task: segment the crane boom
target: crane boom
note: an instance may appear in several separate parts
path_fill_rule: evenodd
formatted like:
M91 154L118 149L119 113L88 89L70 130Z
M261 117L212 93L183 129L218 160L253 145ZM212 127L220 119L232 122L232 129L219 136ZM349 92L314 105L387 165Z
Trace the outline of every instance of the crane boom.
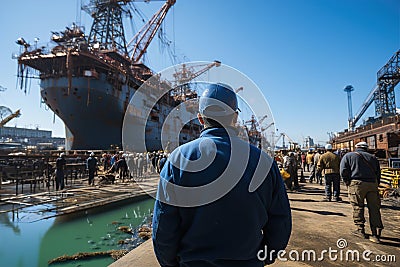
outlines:
M221 64L221 62L216 60L214 62L209 64L205 65L205 67L195 72L187 68L186 64L182 64L182 70L173 74L174 78L175 78L177 83L180 84L184 84L189 82L214 67L219 67ZM195 67L201 67L201 65L199 65Z
M20 116L21 115L20 110L18 110L8 116L2 120L0 122L0 127L2 127L7 123L13 119Z
M363 103L359 110L353 118L349 119L349 128L353 130L356 124L366 111L373 102L374 100L375 93L379 90L379 86L377 85L375 85L375 86L371 91Z
M274 122L271 122L271 123L266 126L267 127L262 127L261 130L261 132L263 132L270 128L270 127L274 125Z
M207 64L199 64L188 67L186 64L182 64L180 70L172 74L175 79L174 84L174 89L171 93L177 101L179 99L185 101L189 95L189 98L193 98L193 96L197 97L197 93L190 89L190 81L194 79L209 70L214 67L219 67L221 64L221 62L216 60L214 62ZM199 70L195 71L196 68L200 68Z
M285 133L280 133L283 135L288 138L288 140L292 143L297 143L293 141L295 140L293 140Z
M157 31L160 27L169 9L175 4L176 0L167 0L166 2L157 13L155 13L151 19L142 27L128 44L128 47L131 43L135 42L132 50L132 54L131 58L133 62L139 62L146 51L148 47L155 35Z
M218 67L221 65L221 62L216 60L214 62L209 64L204 68L192 74L192 77L191 75L190 80L194 79L202 74L215 66Z
M235 90L235 93L240 93L238 92L243 91L244 87L242 86L238 88Z
M277 144L280 139L283 138L282 146L285 148L286 148L285 143L285 138L284 140L285 136L289 141L289 143L294 144L298 144L292 140L286 133L282 132L275 141L275 144Z
M260 118L258 123L261 125L264 120L269 116L267 115L265 115L261 117L261 120Z

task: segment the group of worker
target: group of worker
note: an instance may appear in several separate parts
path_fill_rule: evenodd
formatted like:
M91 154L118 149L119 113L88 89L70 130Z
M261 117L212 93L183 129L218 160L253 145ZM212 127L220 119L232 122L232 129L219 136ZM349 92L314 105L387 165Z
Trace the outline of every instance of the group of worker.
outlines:
M297 156L301 162L301 156L291 152L284 156L273 159L257 148L243 141L237 136L238 132L234 127L240 111L235 92L229 85L218 83L209 83L199 99L198 121L204 127L199 138L183 145L173 151L161 171L157 197L154 208L152 236L155 254L161 266L261 266L273 263L278 252L285 249L291 234L291 212L286 189L299 188ZM353 219L358 229L352 233L365 239L364 199L366 199L369 207L371 234L369 238L372 242L378 243L383 226L380 214L380 201L378 191L380 176L379 164L376 158L367 152L368 145L364 142L356 144L356 150L341 156L334 153L330 144L325 146L325 153L312 153L313 163L306 171L311 171L310 181L322 184L322 173L325 180L325 201L340 200L340 177L349 188L350 201L353 207ZM278 161L291 178L284 182L278 167ZM301 179L305 170L301 168ZM248 155L247 160L242 157Z
M380 213L380 200L378 188L381 176L379 162L375 156L367 152L368 146L367 142L360 142L355 145L356 149L353 153L346 150L334 151L331 144L326 144L324 149L310 149L307 153L301 152L289 152L282 159L282 168L289 173L290 177L285 180L286 188L292 191L294 185L294 189L299 189L298 178L298 170L310 172L309 178L309 182L312 183L314 179L321 185L324 177L325 185L325 196L322 200L328 202L335 201L339 202L342 201L340 188L341 180L345 183L348 188L348 193L353 209L353 216L354 222L357 227L353 234L363 237L368 237L365 233L364 200L367 200L370 222L371 234L369 238L372 242L379 243L383 225Z
M66 155L63 151L56 160L55 165L55 173L56 191L61 190L63 190L65 186L65 172L64 174L66 163L67 163L66 159ZM91 151L89 156L86 160L86 168L88 172L88 184L90 185L94 185L94 177L97 170L97 160L94 153L92 152Z
M149 175L160 172L168 157L168 153L161 151L142 153L124 153L120 151L113 154L107 153L103 153L100 160L97 159L94 152L89 152L89 156L86 160L86 169L88 173L88 185L94 185L94 179L99 165L103 165L103 169L106 174L118 174L118 176L121 181L132 178L137 179L142 179ZM55 174L56 190L63 190L65 186L65 176L66 156L64 152L59 155L56 161L56 169Z
M109 153L104 153L102 156L102 161L103 169L108 173L118 173L121 180L124 181L125 178L144 179L146 176L160 172L168 156L167 152L159 151L139 153L129 153L120 151L111 156Z
M236 94L230 85L219 83L208 83L199 100L198 120L203 127L199 138L183 145L173 151L169 156L159 153L147 153L145 159L161 175L154 207L152 226L152 237L155 254L160 266L199 266L260 267L274 262L280 252L286 248L291 235L292 221L290 205L286 189L299 187L296 156L292 151L281 160L282 167L286 169L292 179L285 184L280 172L277 161L256 147L241 139L235 126L240 111ZM350 200L353 207L353 217L358 230L353 233L365 238L364 198L367 199L370 215L371 241L378 243L383 225L380 217L378 192L377 188L380 178L380 168L375 157L367 152L368 145L364 142L356 144L356 151L347 153L342 159L332 151L332 145L326 145L326 153L320 155L316 164L315 177L320 184L323 178L317 175L324 173L326 188L325 200L330 201L332 197L332 183L334 200L340 201L340 176L349 188Z

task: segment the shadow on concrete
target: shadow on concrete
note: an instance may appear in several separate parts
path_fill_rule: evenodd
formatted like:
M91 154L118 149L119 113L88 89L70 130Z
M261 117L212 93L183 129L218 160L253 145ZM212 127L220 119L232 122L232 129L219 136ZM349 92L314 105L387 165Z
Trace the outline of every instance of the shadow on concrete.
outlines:
M301 208L297 208L293 207L290 209L297 211L309 212L318 214L323 215L337 216L346 217L346 215L342 213L338 212L334 212L318 210L310 210Z
M294 190L291 191L289 190L286 192L296 194L315 195L319 195L323 196L325 193L325 191L320 189L314 189L306 188L302 186L299 187L301 188Z
M290 201L303 202L321 202L319 200L305 199L290 199Z
M400 247L400 238L396 238L390 237L381 236L381 244L383 245L395 247ZM390 242L391 241L393 242Z
M396 211L400 210L400 207L398 206L394 206L389 203L385 204L382 204L381 207L382 208L393 210L398 210Z

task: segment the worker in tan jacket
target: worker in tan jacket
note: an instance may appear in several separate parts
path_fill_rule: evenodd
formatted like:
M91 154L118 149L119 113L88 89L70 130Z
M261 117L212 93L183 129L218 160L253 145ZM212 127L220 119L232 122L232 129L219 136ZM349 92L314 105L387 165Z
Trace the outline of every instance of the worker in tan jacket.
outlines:
M341 201L340 192L340 160L339 156L333 153L331 144L325 145L326 153L322 154L317 165L317 173L322 173L324 170L325 186L325 196L324 201L332 201L332 183L333 185L333 196L335 201Z

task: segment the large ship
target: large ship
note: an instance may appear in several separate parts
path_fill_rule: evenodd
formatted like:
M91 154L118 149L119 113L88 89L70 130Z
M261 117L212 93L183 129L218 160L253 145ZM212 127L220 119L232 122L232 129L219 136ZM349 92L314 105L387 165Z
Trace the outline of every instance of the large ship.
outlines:
M89 4L82 8L92 16L93 20L89 35L85 35L83 27L75 24L61 32L53 32L52 39L54 46L50 49L33 47L22 38L17 41L22 50L18 58L18 76L20 80L21 87L26 86L26 81L34 73L39 74L41 95L45 104L64 122L66 129L66 149L76 150L121 148L122 125L125 112L131 99L139 87L148 79L154 75L153 71L141 61L143 56L170 8L174 5L176 0L167 0L163 5L133 38L131 42L126 42L122 18L124 14L129 13L132 3L139 1L115 0L90 0ZM171 93L166 95L155 105L147 121L146 130L146 150L151 151L162 149L160 137L162 124L170 110L179 105L180 101L176 94ZM200 131L200 125L193 124L184 127L180 133L179 142L183 143L194 139ZM220 63L216 62L205 67L204 71ZM193 97L197 96L193 91Z

